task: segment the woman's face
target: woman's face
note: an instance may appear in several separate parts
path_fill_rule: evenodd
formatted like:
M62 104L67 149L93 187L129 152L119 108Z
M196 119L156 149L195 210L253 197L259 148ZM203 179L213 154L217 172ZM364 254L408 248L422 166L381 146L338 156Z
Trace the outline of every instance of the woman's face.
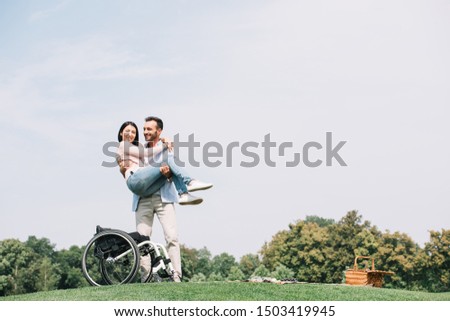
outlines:
M127 125L123 130L121 134L123 140L131 143L135 140L136 136L136 130L134 126L130 125Z

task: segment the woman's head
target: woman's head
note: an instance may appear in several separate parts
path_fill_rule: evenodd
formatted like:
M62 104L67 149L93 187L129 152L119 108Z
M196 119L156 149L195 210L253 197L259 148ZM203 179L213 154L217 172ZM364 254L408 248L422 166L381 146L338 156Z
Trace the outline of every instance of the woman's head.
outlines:
M118 141L121 142L122 140L127 141L135 145L138 145L139 141L139 134L137 126L134 122L130 121L125 121L122 125L119 130L118 137Z

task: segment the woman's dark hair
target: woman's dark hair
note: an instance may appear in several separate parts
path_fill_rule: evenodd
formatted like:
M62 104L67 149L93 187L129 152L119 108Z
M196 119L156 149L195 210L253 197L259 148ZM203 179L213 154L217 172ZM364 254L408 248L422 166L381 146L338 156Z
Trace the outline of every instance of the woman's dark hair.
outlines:
M118 135L118 140L120 143L123 139L121 135L123 131L125 128L126 127L130 125L134 127L136 131L136 136L133 142L131 143L137 146L139 145L139 132L137 126L134 122L130 121L127 121L123 123L119 130Z

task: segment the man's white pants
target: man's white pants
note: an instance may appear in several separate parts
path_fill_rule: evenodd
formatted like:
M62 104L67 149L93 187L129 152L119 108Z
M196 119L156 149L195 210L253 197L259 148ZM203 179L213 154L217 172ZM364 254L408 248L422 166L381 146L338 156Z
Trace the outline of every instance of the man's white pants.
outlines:
M176 273L181 277L182 273L181 266L180 245L178 239L177 225L174 204L172 203L163 203L160 195L154 194L148 197L141 197L136 212L136 222L137 232L151 238L154 216L156 214L162 226L165 238L168 253Z

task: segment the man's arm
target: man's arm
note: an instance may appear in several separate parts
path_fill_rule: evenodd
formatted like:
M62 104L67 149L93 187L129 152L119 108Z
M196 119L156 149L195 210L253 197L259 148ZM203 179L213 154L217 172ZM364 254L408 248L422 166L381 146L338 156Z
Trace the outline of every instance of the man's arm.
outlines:
M154 156L158 154L168 147L167 146L163 144L164 145L159 145L154 147L150 147L144 148L142 145L136 146L128 142L123 142L123 153L125 157L130 156L138 159L143 160L144 156L146 158Z

